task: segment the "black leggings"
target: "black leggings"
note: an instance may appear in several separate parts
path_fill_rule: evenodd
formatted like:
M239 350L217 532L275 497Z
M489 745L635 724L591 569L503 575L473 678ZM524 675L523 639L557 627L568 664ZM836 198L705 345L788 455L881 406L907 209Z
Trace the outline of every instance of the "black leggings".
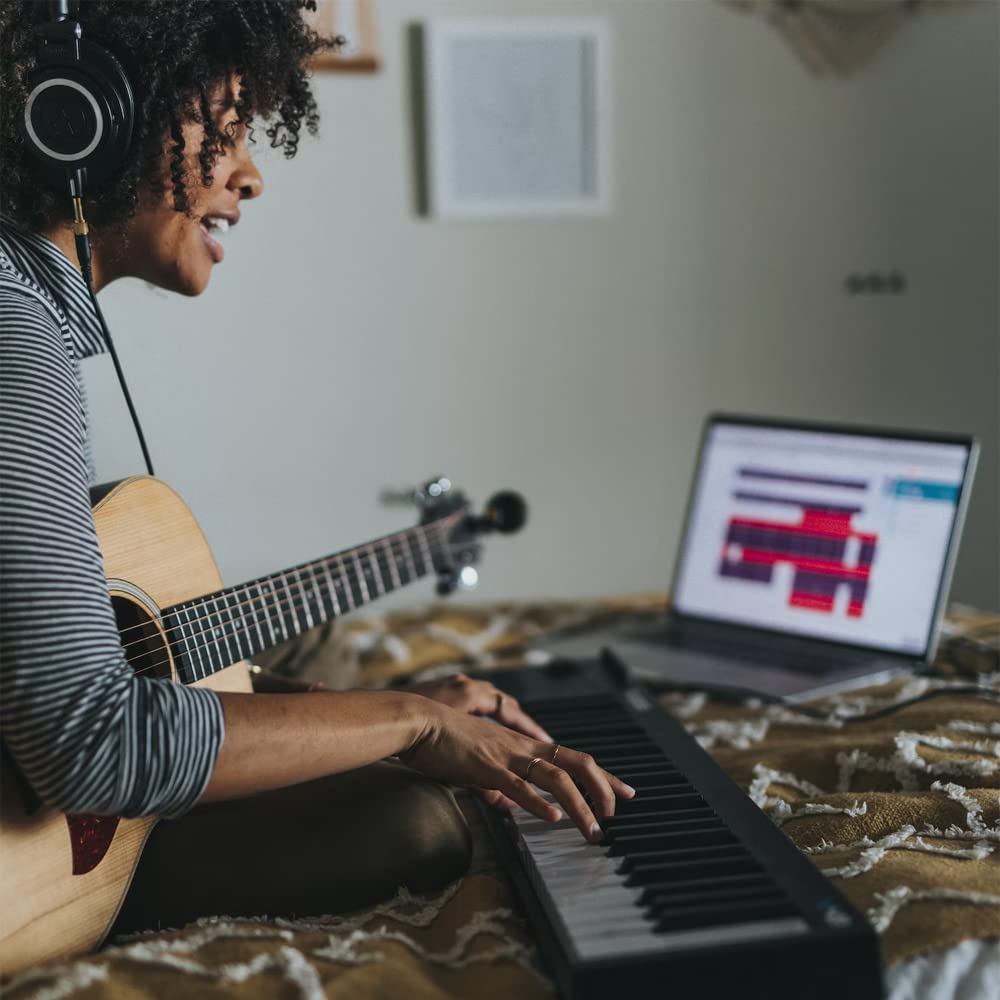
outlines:
M436 890L466 873L471 855L471 835L449 789L401 765L387 762L244 799L199 806L177 821L160 821L152 831L112 934L181 926L201 916L299 916L340 913L389 899L402 884L417 893Z

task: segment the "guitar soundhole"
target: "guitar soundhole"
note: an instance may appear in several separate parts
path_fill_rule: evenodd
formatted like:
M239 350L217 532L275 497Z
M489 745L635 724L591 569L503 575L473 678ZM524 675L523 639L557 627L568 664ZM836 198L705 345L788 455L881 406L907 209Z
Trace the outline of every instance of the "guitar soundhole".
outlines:
M145 608L127 597L113 595L112 603L118 624L125 656L135 673L151 677L170 677L170 664L162 634Z

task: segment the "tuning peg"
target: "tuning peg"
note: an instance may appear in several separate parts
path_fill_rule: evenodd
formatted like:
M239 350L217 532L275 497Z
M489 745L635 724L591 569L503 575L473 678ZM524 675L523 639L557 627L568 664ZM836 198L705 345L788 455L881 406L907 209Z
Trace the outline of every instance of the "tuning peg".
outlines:
M379 499L382 504L388 506L407 506L411 505L424 506L430 501L436 500L451 490L452 484L448 477L441 476L426 482L422 487L398 490L387 487L380 491Z
M418 490L412 488L408 489L394 489L386 487L379 492L379 502L385 506L411 506L417 503Z
M451 489L451 481L447 478L442 476L430 481L424 485L422 492L431 498L435 498L439 497Z

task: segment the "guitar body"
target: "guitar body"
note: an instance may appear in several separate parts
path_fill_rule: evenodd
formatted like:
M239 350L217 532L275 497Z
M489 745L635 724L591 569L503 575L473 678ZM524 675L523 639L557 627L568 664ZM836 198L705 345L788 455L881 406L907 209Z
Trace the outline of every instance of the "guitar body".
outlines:
M120 908L155 818L69 817L48 806L35 804L19 775L13 773L5 756L0 794L0 974L8 976L36 963L91 950L103 941ZM195 518L182 499L166 484L149 476L123 480L101 496L93 510L108 582L120 624L141 621L150 637L162 632L157 611L220 589L221 581L216 563ZM252 691L246 662L239 662L195 683L217 690ZM162 675L175 677L172 659L167 656Z

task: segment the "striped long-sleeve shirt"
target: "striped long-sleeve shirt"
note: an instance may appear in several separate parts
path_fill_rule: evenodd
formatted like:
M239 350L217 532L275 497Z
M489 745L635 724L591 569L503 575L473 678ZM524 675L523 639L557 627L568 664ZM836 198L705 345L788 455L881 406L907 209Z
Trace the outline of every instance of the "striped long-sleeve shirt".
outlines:
M108 591L91 508L86 418L79 359L105 350L100 327L80 273L60 250L44 238L0 223L0 733L6 746L38 795L50 804L71 813L178 816L194 805L207 783L223 740L223 709L216 693L134 675L126 662Z

